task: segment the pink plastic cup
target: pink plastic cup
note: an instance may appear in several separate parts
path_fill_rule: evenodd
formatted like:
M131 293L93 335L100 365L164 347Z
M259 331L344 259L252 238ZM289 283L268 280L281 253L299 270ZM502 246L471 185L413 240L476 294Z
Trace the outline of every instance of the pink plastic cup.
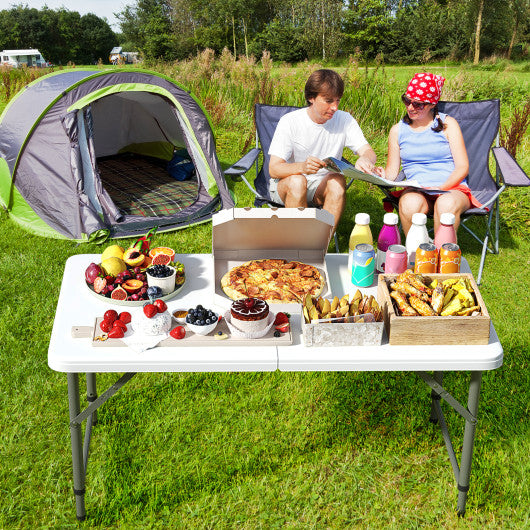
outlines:
M407 268L407 254L406 247L402 245L389 245L386 255L385 270L385 274L400 274L404 272Z

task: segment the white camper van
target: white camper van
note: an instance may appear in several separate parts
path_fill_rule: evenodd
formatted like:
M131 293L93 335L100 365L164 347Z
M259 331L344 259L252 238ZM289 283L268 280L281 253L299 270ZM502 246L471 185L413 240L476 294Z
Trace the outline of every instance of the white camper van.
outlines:
M24 49L20 50L2 50L0 53L0 65L11 66L16 68L25 65L29 67L46 67L50 65L44 59L41 53L36 49Z

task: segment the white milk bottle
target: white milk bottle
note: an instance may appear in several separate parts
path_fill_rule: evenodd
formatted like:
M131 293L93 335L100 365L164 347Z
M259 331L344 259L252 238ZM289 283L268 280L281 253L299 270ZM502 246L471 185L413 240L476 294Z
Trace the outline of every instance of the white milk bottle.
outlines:
M427 216L423 213L415 213L412 217L412 225L410 228L406 238L406 247L408 259L408 268L414 268L416 251L420 244L425 243L429 243L430 239L426 228Z

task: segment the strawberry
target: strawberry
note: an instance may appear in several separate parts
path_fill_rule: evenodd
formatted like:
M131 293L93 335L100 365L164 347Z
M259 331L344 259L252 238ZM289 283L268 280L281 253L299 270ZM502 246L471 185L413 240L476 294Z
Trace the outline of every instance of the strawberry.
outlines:
M125 311L120 313L118 319L127 324L131 322L131 315L129 312Z
M170 335L174 338L178 340L182 339L186 336L186 331L184 327L182 326L178 326L171 330Z
M113 323L109 320L108 320L105 319L100 322L100 328L104 333L108 333L112 328Z
M274 324L276 326L287 323L289 322L289 318L287 314L283 312L278 312L275 319Z
M149 318L153 318L158 312L158 311L155 305L148 303L150 304L146 304L143 308L143 311L146 317Z
M164 301L160 299L156 299L153 303L153 304L156 308L158 312L158 313L162 313L167 310L167 306L165 302Z
M289 329L289 323L288 322L275 326L275 329L281 332L282 333L286 333Z
M117 327L112 328L108 335L109 338L116 338L118 339L124 337L124 331L121 327L117 326Z
M112 323L116 320L118 319L118 314L116 310L110 309L111 310L107 310L104 314L103 317L105 320L109 320Z
M117 321L116 319L112 325L112 327L113 329L118 327L122 329L125 333L127 330L127 325L122 321L118 319Z

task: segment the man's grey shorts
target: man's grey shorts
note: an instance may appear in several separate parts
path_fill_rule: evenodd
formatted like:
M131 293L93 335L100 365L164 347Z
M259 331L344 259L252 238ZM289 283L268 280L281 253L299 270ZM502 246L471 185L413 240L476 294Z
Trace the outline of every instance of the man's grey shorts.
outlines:
M307 178L307 203L312 205L314 197L316 191L319 185L322 181L322 177L316 178ZM270 196L272 201L279 204L284 204L279 195L277 189L278 183L280 179L270 178L269 186L269 190Z

